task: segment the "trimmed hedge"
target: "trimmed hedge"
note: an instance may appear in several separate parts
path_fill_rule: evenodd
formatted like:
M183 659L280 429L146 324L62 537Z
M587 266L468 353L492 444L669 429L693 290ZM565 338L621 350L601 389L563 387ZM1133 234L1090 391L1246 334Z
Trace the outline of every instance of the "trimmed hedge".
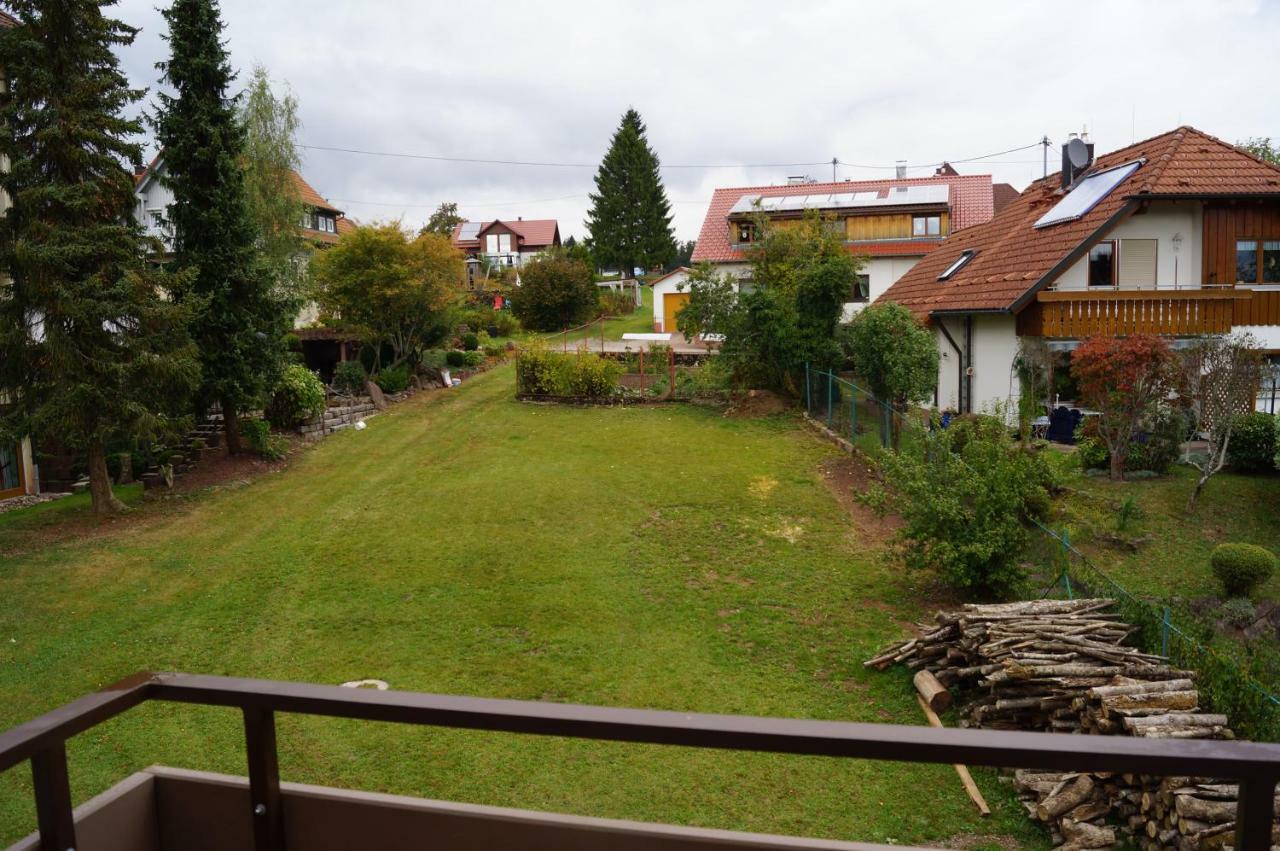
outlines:
M1277 557L1264 547L1242 543L1230 543L1217 546L1211 554L1211 568L1222 585L1228 597L1248 597L1260 585L1270 579L1276 569Z
M1262 412L1252 412L1237 416L1234 421L1228 451L1228 462L1234 469L1244 472L1268 472L1274 469L1278 443L1280 443L1280 417Z
M544 349L525 349L517 357L518 392L532 395L589 398L606 398L617 394L622 368L616 361L593 354L568 354L551 352Z

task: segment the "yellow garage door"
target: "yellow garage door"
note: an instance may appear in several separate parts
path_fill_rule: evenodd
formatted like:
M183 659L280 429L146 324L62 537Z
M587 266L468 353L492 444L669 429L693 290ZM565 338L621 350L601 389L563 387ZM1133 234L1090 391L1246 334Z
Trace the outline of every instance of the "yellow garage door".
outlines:
M690 293L669 293L664 295L663 332L668 333L673 333L677 331L676 316L690 300Z

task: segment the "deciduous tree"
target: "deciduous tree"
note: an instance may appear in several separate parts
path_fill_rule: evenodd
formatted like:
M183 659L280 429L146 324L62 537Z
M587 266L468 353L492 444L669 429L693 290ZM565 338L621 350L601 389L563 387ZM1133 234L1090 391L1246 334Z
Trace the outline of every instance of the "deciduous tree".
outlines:
M258 262L272 279L276 296L299 307L310 295L307 286L307 263L301 261L311 250L297 226L306 210L294 175L301 164L295 137L300 126L297 100L288 88L280 95L276 95L266 67L255 64L248 85L237 102L238 120L244 132L243 158L245 207L256 236Z
M636 266L648 269L668 263L676 252L670 207L660 174L658 158L648 144L645 127L637 110L629 109L624 115L595 177L596 191L590 195L592 206L588 216L589 244L596 261L604 268L619 268L624 277L631 277Z
M422 234L413 240L398 223L383 223L358 227L333 247L317 255L313 261L313 273L320 305L328 322L357 332L369 343L379 348L386 343L394 354L389 369L414 360L422 350L442 340L449 330L449 312L458 300L465 277L464 257L452 246L448 238L437 234ZM375 363L375 371L384 365Z
M574 326L595 317L599 308L599 293L591 271L585 263L559 251L526 263L521 269L521 287L513 296L513 311L524 326L536 330L555 331Z
M267 269L258 265L255 252L257 232L247 210L244 174L244 132L227 92L234 76L221 38L223 27L216 0L177 0L161 12L169 26L170 59L157 65L176 94L160 93L155 125L164 160L163 181L172 190L174 200L166 212L173 231L174 267L189 271L189 288L178 293L179 298L195 297L191 335L199 349L202 368L201 402L217 401L221 405L228 449L233 454L240 452L238 413L255 402L278 374L291 315L275 291Z
M0 394L8 403L0 431L49 438L87 454L93 510L100 515L125 509L112 490L104 448L109 441L147 438L180 427L200 371L186 329L186 308L162 296L182 282L148 267L141 230L133 221L134 185L131 169L141 165L140 123L124 114L143 94L129 87L113 49L131 44L137 30L104 15L99 0L15 0L8 4L20 26L0 30L0 65L13 75L12 85L0 97L0 151L11 164L2 181L13 207L0 220L0 266L10 274L0 277Z
M892 302L872 304L862 310L844 330L842 340L844 351L852 362L855 373L878 399L901 412L911 403L922 402L931 397L937 381L940 354L932 333L925 328L907 308ZM892 432L896 447L899 436L898 422L894 422Z
M1077 384L1083 404L1100 412L1097 431L1110 452L1110 475L1113 480L1123 480L1126 460L1132 438L1145 420L1153 414L1157 406L1167 400L1178 385L1177 361L1168 344L1160 337L1139 334L1125 337L1094 336L1086 340L1072 352L1071 373Z

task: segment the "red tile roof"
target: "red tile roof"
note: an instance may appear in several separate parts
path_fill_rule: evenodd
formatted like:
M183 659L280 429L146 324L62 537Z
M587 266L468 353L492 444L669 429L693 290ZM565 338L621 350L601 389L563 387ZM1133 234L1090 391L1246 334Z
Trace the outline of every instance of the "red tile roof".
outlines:
M496 223L500 223L519 235L525 248L537 248L555 245L558 234L558 219L517 219L515 220L494 220L481 223L476 238L465 240L459 238L460 231L466 222L456 224L451 238L455 246L462 248L479 246L479 236Z
M727 218L732 207L744 196L774 197L778 196L861 191L881 191L900 186L949 185L952 231L970 227L990 219L993 211L990 175L936 175L931 177L811 184L724 188L715 190L702 226L691 262L745 262L747 258L743 251L731 246ZM869 243L854 248L858 253L875 254L919 254L931 249L936 243L916 243L909 247L890 243L874 251Z
M887 290L879 299L901 303L923 319L935 311L1010 311L1034 289L1047 284L1063 270L1057 268L1085 250L1131 210L1131 202L1168 197L1220 197L1270 195L1280 199L1280 168L1266 163L1244 151L1193 128L1185 126L1097 158L1095 169L1105 169L1144 158L1145 163L1081 218L1036 230L1034 223L1062 197L1059 173L1035 182L987 223L954 233ZM947 282L936 280L966 249L979 252Z
M291 174L300 198L304 204L319 209L336 213L342 212L322 196L297 172L293 170Z

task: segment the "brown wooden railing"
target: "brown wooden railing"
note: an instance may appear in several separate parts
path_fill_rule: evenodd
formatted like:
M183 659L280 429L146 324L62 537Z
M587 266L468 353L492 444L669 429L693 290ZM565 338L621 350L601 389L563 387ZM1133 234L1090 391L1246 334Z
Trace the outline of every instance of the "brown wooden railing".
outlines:
M1057 290L1039 292L1036 302L1019 315L1018 331L1021 335L1069 338L1077 338L1095 335L1125 335L1129 334L1188 335L1227 333L1232 329L1238 304L1249 301L1255 295L1250 291L1231 288L1163 290Z
M1280 325L1280 290L1249 290L1253 296L1248 299L1239 299L1234 302L1233 324L1238 326L1261 325Z
M1235 847L1245 851L1271 848L1273 799L1280 776L1280 745L1228 741L1172 740L957 729L686 713L449 696L408 692L359 690L285 682L198 675L141 673L0 734L0 772L30 760L42 851L64 851L77 847L65 747L66 740L149 699L241 709L244 721L255 851L283 851L285 843L274 717L280 712L479 730L744 751L929 763L1212 777L1240 781Z

